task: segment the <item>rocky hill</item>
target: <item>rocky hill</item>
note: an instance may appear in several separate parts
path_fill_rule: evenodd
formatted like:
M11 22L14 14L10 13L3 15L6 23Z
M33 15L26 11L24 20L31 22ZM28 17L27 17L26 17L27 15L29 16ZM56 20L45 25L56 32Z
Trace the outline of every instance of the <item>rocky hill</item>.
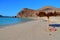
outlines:
M31 9L25 8L21 11L18 13L16 17L35 17L48 16L58 16L56 15L60 16L60 8L57 8L49 6L45 6L45 7L40 8L42 9L34 10Z
M29 8L24 8L22 11L17 14L17 17L36 17L36 10L28 9Z

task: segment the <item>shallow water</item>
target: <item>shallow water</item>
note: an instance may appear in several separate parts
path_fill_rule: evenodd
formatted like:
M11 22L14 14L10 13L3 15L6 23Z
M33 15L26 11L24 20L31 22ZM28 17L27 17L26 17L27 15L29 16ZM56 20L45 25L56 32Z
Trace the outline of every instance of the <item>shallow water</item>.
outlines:
M32 20L33 19L23 18L0 18L0 28L2 26L15 24L24 22Z

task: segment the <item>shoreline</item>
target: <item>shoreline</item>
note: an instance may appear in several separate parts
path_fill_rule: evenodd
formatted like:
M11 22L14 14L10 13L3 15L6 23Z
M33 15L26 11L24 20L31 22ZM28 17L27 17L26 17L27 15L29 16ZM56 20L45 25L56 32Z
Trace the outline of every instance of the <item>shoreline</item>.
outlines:
M31 20L29 20L17 23L5 25L2 25L0 28L5 28L3 27L10 26L20 24L32 21L37 20L37 19L28 18L26 18Z
M32 20L21 22L15 24L7 25L0 27L0 29L2 29L10 26L11 28L11 26L20 25L31 22L36 21L38 20L36 19L32 19Z

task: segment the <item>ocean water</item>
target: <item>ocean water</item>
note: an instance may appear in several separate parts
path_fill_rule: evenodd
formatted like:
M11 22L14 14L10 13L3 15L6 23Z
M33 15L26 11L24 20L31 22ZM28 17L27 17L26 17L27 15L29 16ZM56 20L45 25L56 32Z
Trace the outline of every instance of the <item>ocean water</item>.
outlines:
M0 18L0 27L10 25L19 23L26 22L31 20L33 19L23 18Z

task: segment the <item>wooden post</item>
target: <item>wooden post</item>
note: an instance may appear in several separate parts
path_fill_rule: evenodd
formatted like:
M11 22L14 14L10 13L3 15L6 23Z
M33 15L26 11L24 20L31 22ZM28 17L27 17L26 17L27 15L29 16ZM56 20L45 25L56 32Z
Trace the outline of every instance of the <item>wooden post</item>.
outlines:
M48 16L48 19L47 28L47 32L51 31L50 30L50 25L49 27L50 21Z

